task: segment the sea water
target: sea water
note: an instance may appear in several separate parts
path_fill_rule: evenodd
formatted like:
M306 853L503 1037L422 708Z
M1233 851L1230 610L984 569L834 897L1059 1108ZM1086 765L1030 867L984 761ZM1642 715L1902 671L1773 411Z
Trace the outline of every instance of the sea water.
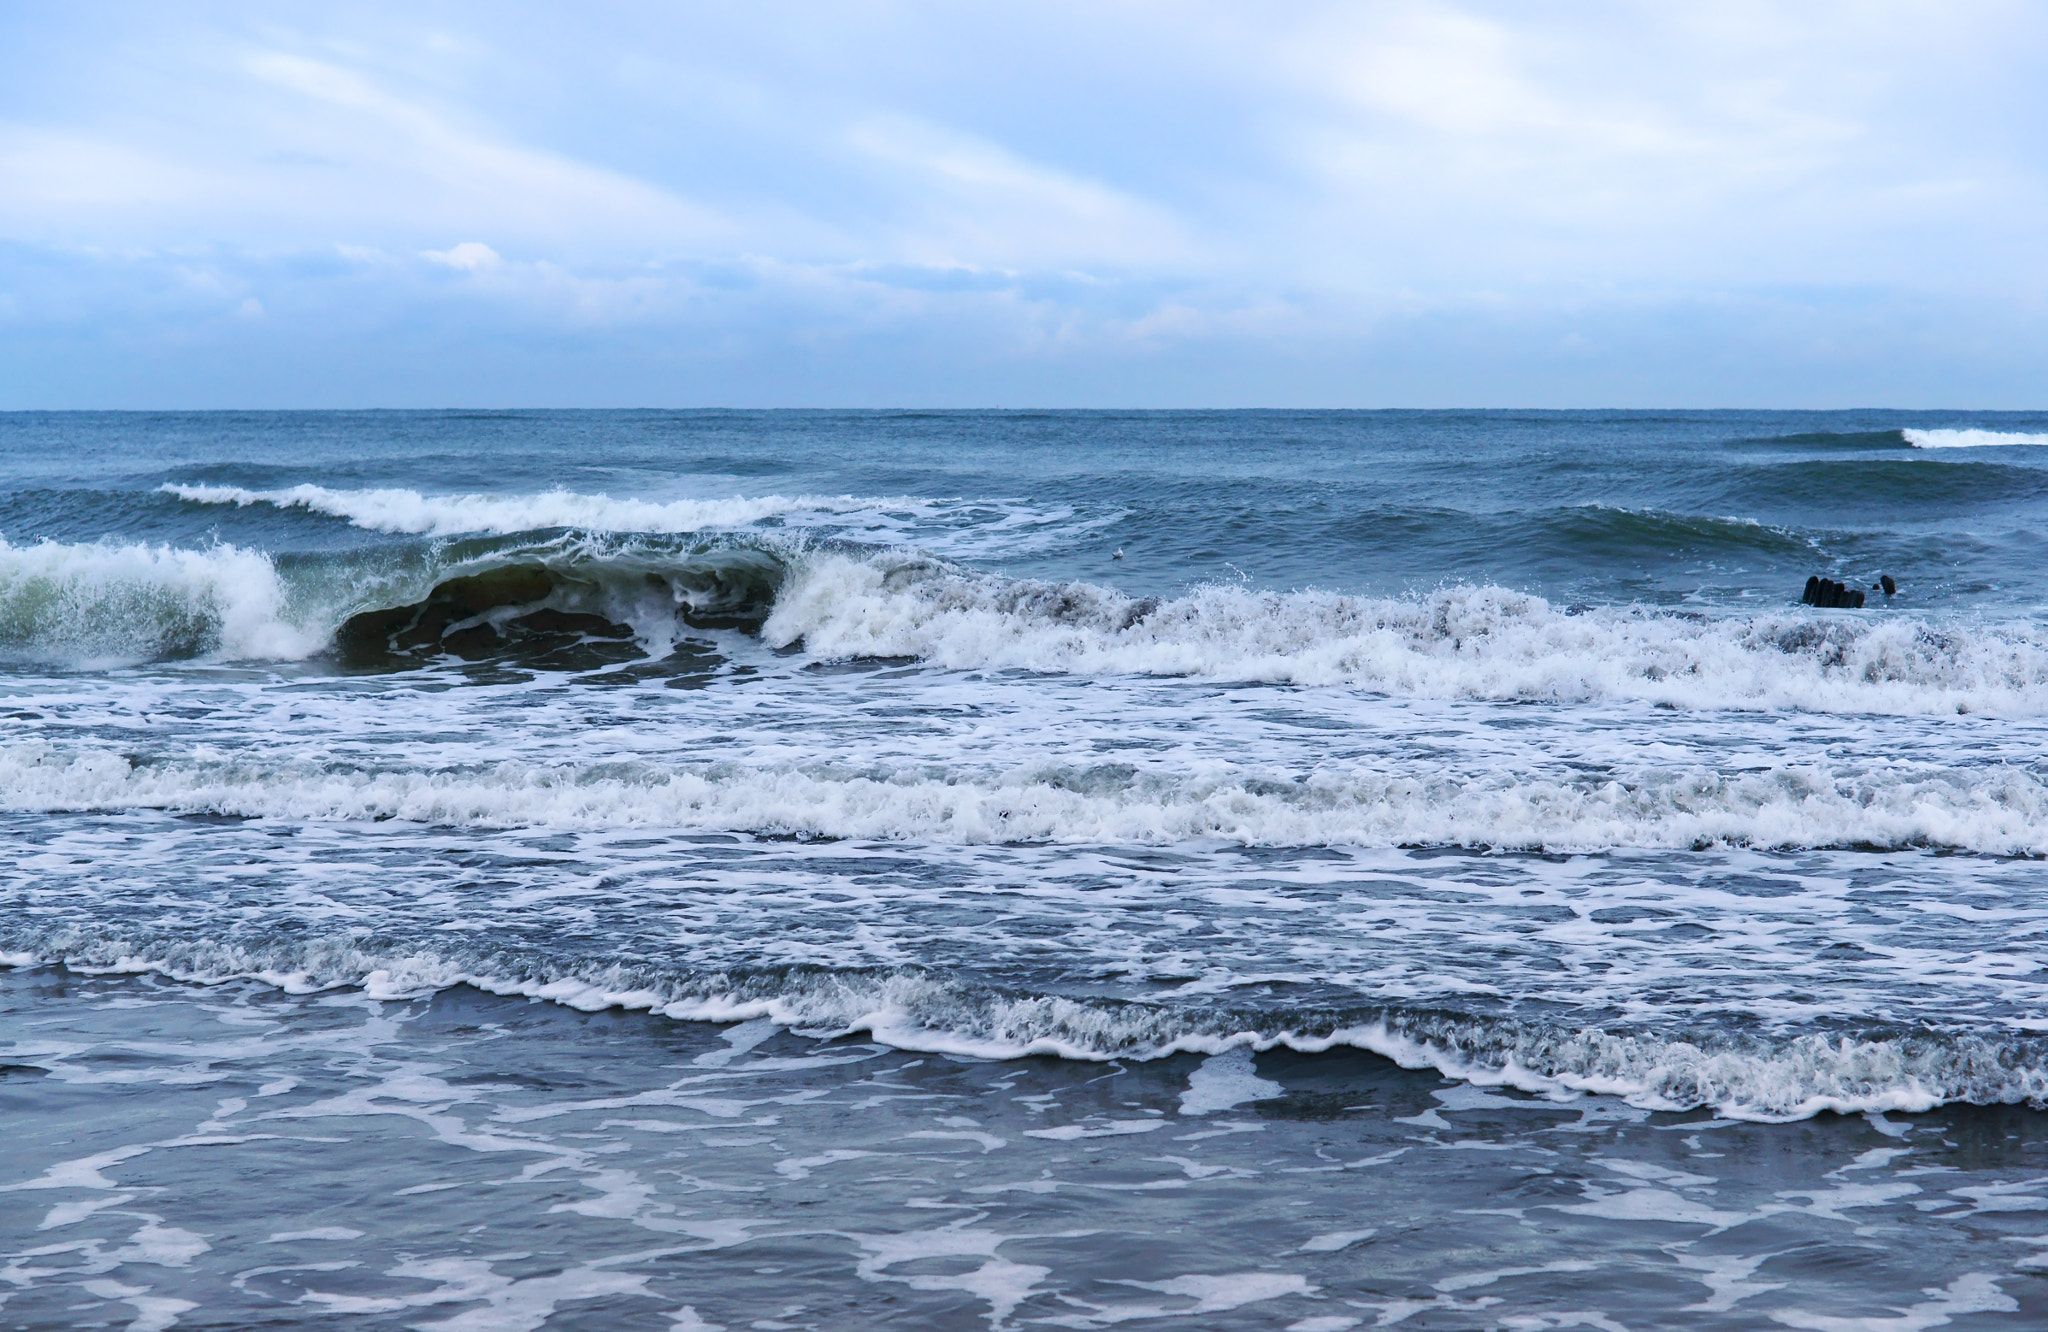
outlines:
M2048 586L2048 415L1904 413L484 413L0 415L0 1238L0 1327L928 1328L2011 1327L2048 1321ZM1867 590L1861 611L1801 606L1812 574Z

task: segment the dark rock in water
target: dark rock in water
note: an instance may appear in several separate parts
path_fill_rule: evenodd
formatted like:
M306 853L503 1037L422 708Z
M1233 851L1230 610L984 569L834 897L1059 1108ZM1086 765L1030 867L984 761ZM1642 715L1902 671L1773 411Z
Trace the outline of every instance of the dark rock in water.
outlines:
M1801 598L1802 603L1822 608L1862 608L1865 600L1863 591L1848 589L1842 582L1815 576L1809 578Z
M1879 585L1885 596L1889 597L1895 595L1897 590L1897 584L1891 575L1881 575Z

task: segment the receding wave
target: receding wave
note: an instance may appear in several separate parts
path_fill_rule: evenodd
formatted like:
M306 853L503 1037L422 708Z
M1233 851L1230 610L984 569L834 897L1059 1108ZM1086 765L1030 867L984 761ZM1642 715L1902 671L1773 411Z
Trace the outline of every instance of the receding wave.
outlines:
M456 985L540 998L582 1009L625 1008L686 1020L729 1022L764 1018L813 1035L860 1034L899 1048L984 1058L1152 1059L1182 1052L1217 1053L1236 1046L1315 1053L1350 1047L1464 1080L1566 1098L1583 1093L1614 1095L1643 1108L1673 1111L1707 1108L1730 1118L1788 1122L1823 1112L1921 1112L1949 1103L2048 1103L2048 1054L2038 1039L2017 1035L1795 1033L1690 1035L1578 1028L1415 1007L1324 1007L1295 1011L1216 1005L1150 1003L1000 990L916 968L848 971L800 967L732 971L540 956L487 945L376 943L351 933L276 941L196 939L180 934L68 925L36 935L13 929L4 940L6 962L59 963L83 971L151 971L205 983L251 978L299 993L351 985L383 1000L422 996Z
M1249 768L1163 773L1124 764L1025 763L1010 769L608 762L583 765L504 762L444 768L198 759L139 762L112 750L62 748L33 742L0 746L0 807L41 812L150 810L298 820L401 820L436 825L565 829L633 828L935 843L1163 844L1221 842L1255 846L1450 846L1555 852L1726 847L1770 849L1938 847L2001 855L2048 855L2048 781L2032 770L2006 765L1959 768L1880 761L1818 761L1722 771L1696 764L1649 764L1606 772L1388 772L1362 766L1297 780Z
M1905 429L1901 433L1905 441L1914 448L1929 449L2033 446L2048 445L2048 433L2008 432L1979 429Z
M576 493L564 490L528 495L426 495L410 489L339 490L308 484L282 490L258 491L226 486L166 484L161 490L193 503L298 508L344 519L364 529L403 535L449 536L478 533L504 535L560 528L616 533L682 534L742 527L769 519L809 512L842 514L874 509L918 509L925 503L917 500L806 496L655 502Z
M1936 625L1919 618L1873 615L1856 621L1788 609L1745 616L1687 616L1629 607L1565 613L1538 597L1494 587L1455 587L1421 597L1380 599L1310 591L1283 593L1213 585L1172 600L1138 599L1093 584L1036 582L978 575L906 556L857 558L820 552L786 584L761 632L769 643L829 658L907 657L954 669L1012 668L1059 672L1177 676L1363 688L1400 696L1539 701L1633 700L1680 708L1781 708L1837 712L2039 714L2048 710L2048 635L2030 621Z

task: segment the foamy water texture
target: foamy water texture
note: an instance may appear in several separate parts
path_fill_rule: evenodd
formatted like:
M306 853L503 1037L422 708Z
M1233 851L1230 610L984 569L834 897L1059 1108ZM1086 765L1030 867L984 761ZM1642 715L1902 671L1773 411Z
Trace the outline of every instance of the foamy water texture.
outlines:
M535 495L454 494L429 496L407 488L341 490L308 484L277 491L256 491L238 487L165 484L163 492L194 503L244 507L257 504L300 509L342 519L367 530L397 534L447 536L475 533L507 534L565 527L607 532L687 533L738 527L797 514L843 514L875 509L915 507L915 502L833 497L766 497L650 502L557 490Z
M1339 762L1294 756L1307 772L1211 760L1197 774L1056 762L1012 768L925 764L702 765L641 759L575 764L514 759L398 769L343 760L288 764L204 758L141 762L112 749L70 750L38 745L0 746L0 783L8 809L49 812L149 810L291 820L408 822L478 828L663 829L973 845L1021 843L1162 845L1205 839L1258 847L1415 845L1560 852L1726 846L1774 849L1931 846L2000 855L2048 855L2048 786L2039 772L2000 763L1975 772L1937 763L1825 759L1766 768L1717 770L1700 762L1636 762L1573 772L1564 756L1549 756L1548 773L1511 773L1468 753L1463 772L1371 750Z
M37 1327L74 1323L345 1319L348 1326L731 1328L764 1321L816 1327L1240 1326L1322 1331L1378 1325L1841 1326L1842 1311L1867 1311L1877 1327L2029 1326L2041 1315L2040 1150L2012 1144L2025 1112L1830 1119L1796 1128L1677 1118L1604 1100L1559 1103L1411 1074L1373 1056L1190 1055L1130 1065L930 1059L859 1040L812 1040L766 1025L610 1021L462 990L415 1002L301 1001L248 987L67 980L35 972L0 980L0 1017L40 1016L35 1035L5 1051L42 1069L31 1115L14 1115L10 1183L28 1204L0 1210L0 1242L33 1255L11 1268L9 1316ZM223 1169L239 1182L232 1218L208 1206ZM138 1051L125 1029L144 1014L160 1046ZM158 1047L204 1044L205 1063L173 1063ZM1405 1223L1420 1216L1455 1224L1460 1241ZM1533 1185L1499 1208L1503 1178Z
M2042 1113L2048 1099L2048 626L2039 555L2048 419L2024 414L348 414L0 418L0 1089L11 1137L0 1208L0 1323L180 1327L333 1319L361 1327L1443 1327L2025 1327L2046 1321ZM1860 611L1802 606L1813 575L1865 592Z
M61 665L89 665L165 657L214 656L235 659L291 660L318 650L327 635L291 622L285 589L267 555L225 544L202 550L107 542L77 544L48 541L13 546L0 538L0 654Z
M1779 610L1752 616L1675 614L1638 607L1558 610L1543 599L1494 587L1463 587L1391 600L1311 591L1281 593L1214 584L1177 599L1136 599L1093 585L1036 583L890 564L887 560L827 557L811 561L777 603L762 632L766 642L834 658L906 657L953 669L1003 668L1113 675L1191 676L1300 685L1341 685L1412 697L1558 701L1637 700L1670 707L1772 707L1822 711L2039 714L2048 704L2048 632L2032 619L2002 623L1917 616L1857 621Z
M2032 446L2048 445L2048 432L2036 433L1998 431L1978 429L1942 429L1920 430L1908 429L1901 432L1907 443L1917 448L1966 448Z
M1211 583L1178 597L1135 598L1100 584L1009 578L892 551L836 552L771 538L751 554L776 576L735 609L763 614L762 642L829 660L907 658L950 670L1017 669L1114 677L1135 675L1354 688L1400 697L1562 702L1638 701L1668 708L1776 708L1839 713L2039 715L2048 708L2048 627L2033 619L1913 613L1851 619L1784 609L1755 614L1678 612L1649 607L1555 607L1543 598L1488 585L1377 599L1322 591L1274 592ZM543 540L427 553L401 573L383 556L336 557L286 578L266 555L224 544L196 551L96 543L0 546L0 653L58 664L95 665L197 657L228 661L295 661L332 649L348 617L425 599L439 581L538 566L558 577L550 604L606 612L650 643L673 644L676 612L705 600L696 591L718 558L699 549L583 545ZM515 602L484 611L501 619L522 609Z

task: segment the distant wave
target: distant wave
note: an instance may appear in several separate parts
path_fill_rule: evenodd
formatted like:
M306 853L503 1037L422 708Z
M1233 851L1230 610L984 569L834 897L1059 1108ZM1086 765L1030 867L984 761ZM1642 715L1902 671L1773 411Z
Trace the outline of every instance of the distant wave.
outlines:
M1901 433L1906 442L1914 448L1929 449L2029 446L2048 446L2048 433L2003 432L1979 429L1905 429Z
M1742 449L1841 449L1902 448L1906 446L1899 429L1882 430L1836 431L1826 430L1804 431L1786 434L1731 439L1728 444Z
M1315 1053L1350 1047L1482 1085L1506 1085L1563 1099L1586 1093L1618 1096L1639 1107L1669 1111L1707 1109L1729 1118L1783 1123L1822 1113L1921 1112L1949 1103L2007 1104L2048 1102L2048 1054L2034 1038L2016 1035L1851 1036L1820 1033L1686 1038L1383 1006L1262 1011L1230 1006L1173 1005L997 990L917 969L845 971L796 967L734 972L529 954L452 940L375 943L353 933L288 939L212 939L72 923L34 934L17 928L0 935L0 966L56 962L82 971L155 972L203 983L252 978L298 993L352 985L379 999L418 998L458 984L548 1000L586 1011L623 1007L685 1020L732 1022L764 1018L813 1035L862 1034L897 1048L982 1058L1152 1059L1183 1052L1215 1053L1241 1046Z
M509 534L571 527L588 531L675 534L742 527L768 519L806 512L842 514L875 509L919 509L924 500L817 496L682 500L663 503L580 494L564 490L528 495L425 495L410 489L337 490L308 484L283 490L255 491L236 487L166 484L160 490L192 503L294 507L345 519L358 527L387 533L416 535Z
M1681 552L1696 557L1728 554L1796 557L1812 555L1813 541L1797 532L1751 519L1710 516L1586 503L1541 513L1529 525L1523 538L1557 550L1562 556L1582 559L1649 552Z

